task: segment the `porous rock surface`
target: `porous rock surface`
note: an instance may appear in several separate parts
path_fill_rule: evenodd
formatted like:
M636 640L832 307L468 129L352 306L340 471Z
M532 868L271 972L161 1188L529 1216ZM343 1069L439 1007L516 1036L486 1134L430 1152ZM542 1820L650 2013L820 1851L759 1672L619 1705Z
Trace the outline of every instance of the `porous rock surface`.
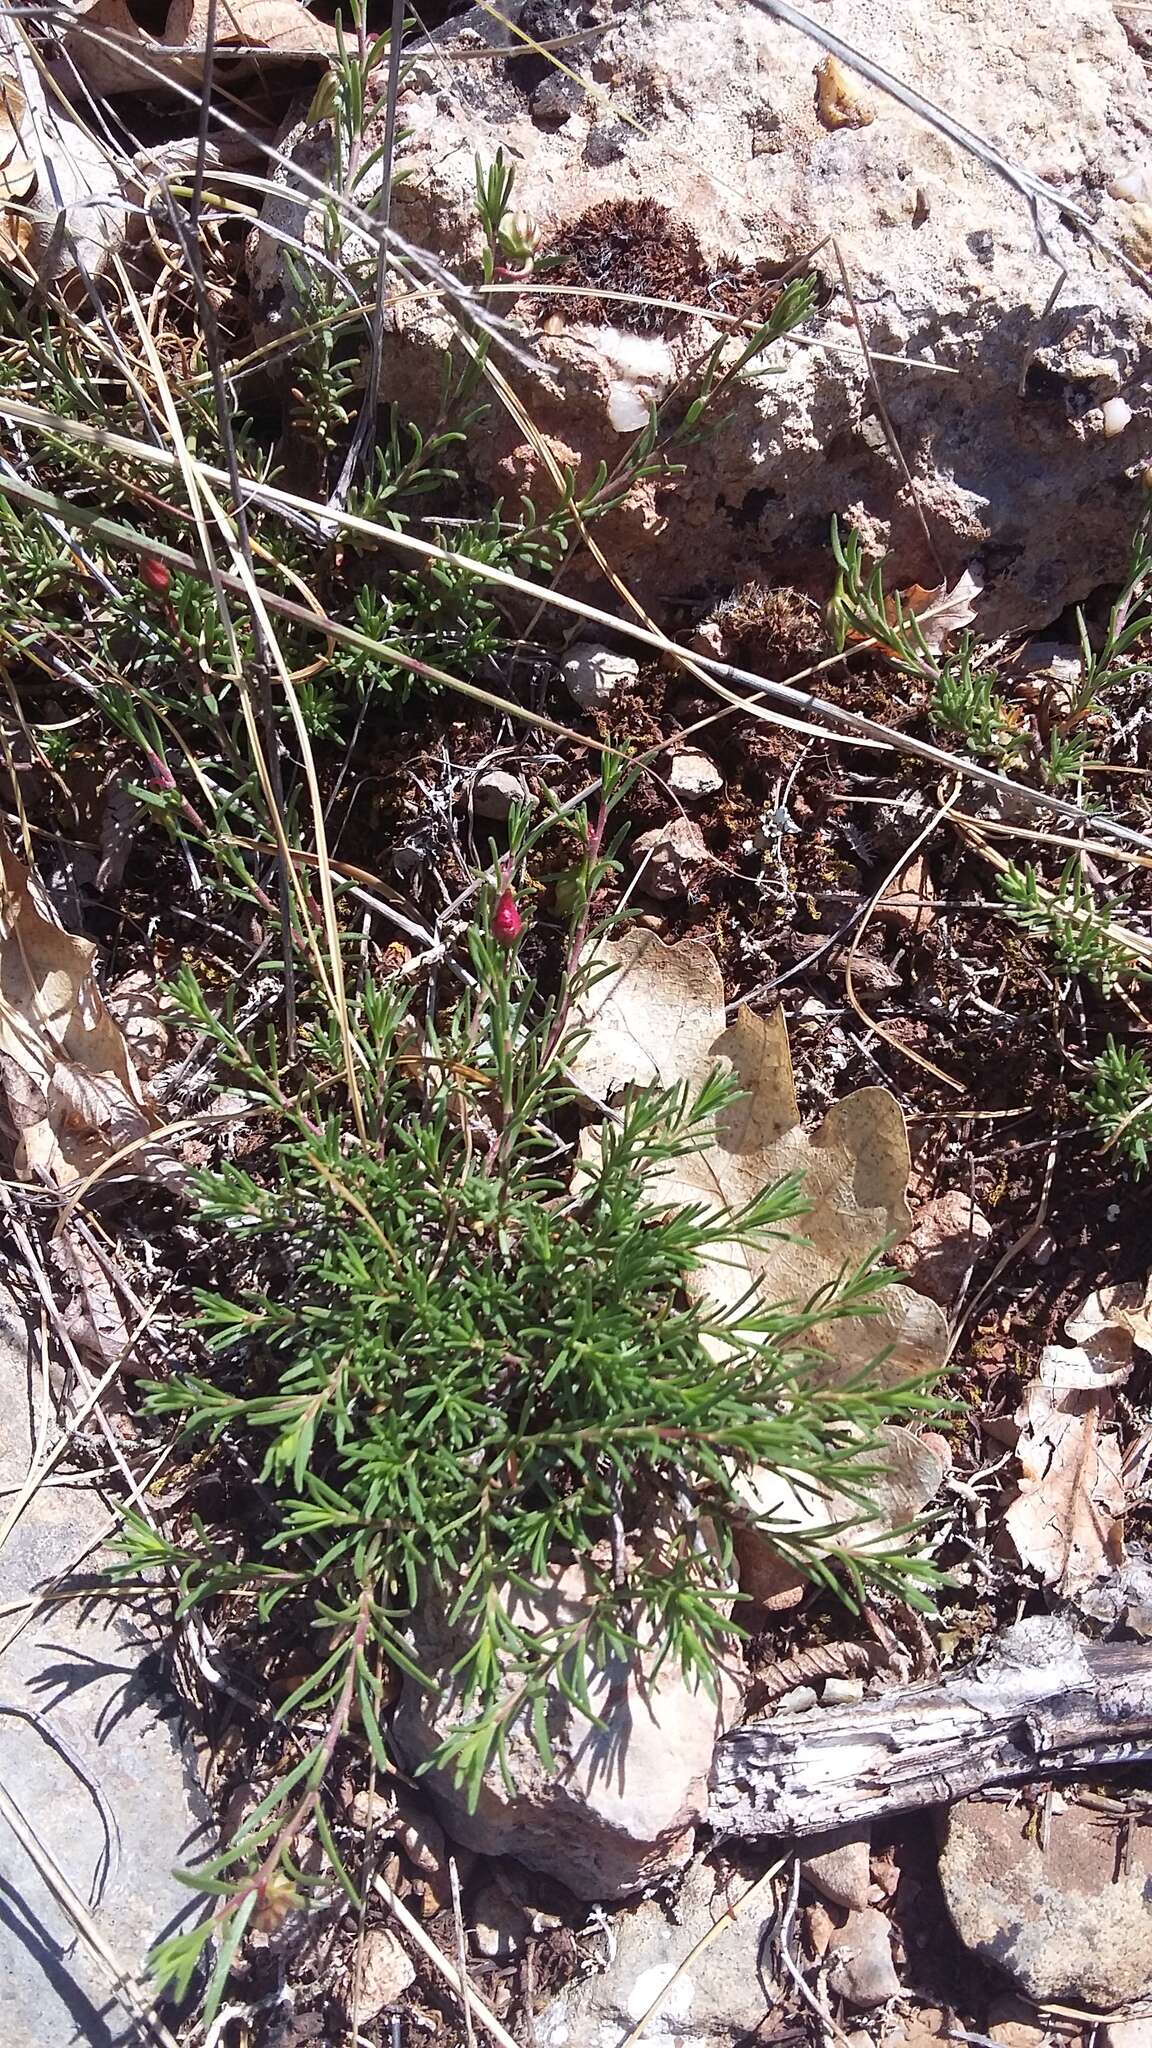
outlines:
M7 1535L0 1558L0 1602L5 1614L0 1693L0 1780L36 1839L90 1912L98 1934L128 1973L143 1973L151 1943L199 1917L199 1899L173 1872L205 1854L207 1812L181 1744L175 1701L166 1692L158 1646L117 1601L79 1597L35 1609L29 1604L37 1588L80 1567L89 1576L109 1560L101 1546L112 1524L112 1512L94 1484L41 1485ZM125 2048L143 2037L136 2023L26 1851L0 1820L0 2040L5 2048L37 2048L83 2042L94 2048ZM41 1394L37 1320L27 1324L12 1296L0 1287L0 1476L7 1513L33 1462Z
M747 1879L697 1862L688 1873L671 1910L660 1900L648 1899L613 1916L608 1965L603 1973L570 1983L534 2023L539 2048L598 2048L623 2041L666 1986L668 1995L641 2034L643 2043L664 2042L667 2048L726 2048L758 2038L769 2009L759 1970L760 1949L774 1912L772 1897L765 1897L761 1910L730 1919L723 1931L684 1969L684 1961L747 1888Z
M1041 1848L1023 1808L989 1801L967 1800L949 1810L939 1868L946 1902L961 1940L985 1962L1000 1967L1031 2000L1111 2011L1145 1997L1152 1988L1152 1849L1140 1830L1134 1830L1127 1868L1120 1868L1115 1836L1089 1809L1072 1805L1051 1815L1047 1845Z
M1145 384L1152 342L1152 298L1048 204L1039 209L1052 255L1043 251L1026 200L993 170L872 85L861 89L875 116L863 126L826 126L816 106L817 45L741 0L528 0L522 26L538 38L597 30L560 54L591 90L548 74L542 59L466 61L462 52L523 44L478 9L448 21L417 57L402 99L404 181L393 193L396 227L465 276L479 276L474 157L490 163L499 145L517 173L513 204L539 226L542 247L602 202L657 201L698 246L706 298L721 278L773 277L836 235L871 349L920 364L876 362L885 403L916 485L919 511L885 440L836 259L826 245L814 260L828 297L805 331L814 347L781 343L767 359L778 375L748 374L724 391L725 424L689 453L683 478L641 485L596 531L614 564L647 599L727 586L771 563L773 578L818 589L827 580L830 515L857 525L871 550L891 549L894 581L938 582L920 511L950 576L978 557L988 580L978 623L988 632L1039 625L1121 568L1141 503L1141 468L1152 454L1152 413ZM1060 192L1138 258L1151 243L1147 205L1106 189L1152 156L1146 70L1106 0L1062 0L1057 36L1048 0L821 0L818 19ZM504 363L559 464L574 458L581 478L619 462L642 400L684 377L687 392L720 328L702 317L657 314L647 336L620 332L620 312L568 300L563 333L545 333L562 302L515 292L494 302L525 328L560 389ZM423 415L433 403L451 323L415 296L395 313L382 394ZM248 259L266 329L294 318L277 233L318 242L318 216L281 171ZM522 427L496 404L472 451L492 488L547 503L555 489ZM318 175L329 169L327 132L297 120L280 146ZM616 269L627 286L630 252L623 234ZM676 266L669 256L665 292L676 297Z
M716 1741L736 1717L738 1690L721 1670L719 1701L682 1677L673 1659L653 1673L654 1657L638 1654L631 1660L616 1659L590 1681L589 1694L599 1725L580 1712L555 1686L545 1706L554 1768L542 1762L526 1710L513 1714L506 1733L507 1779L496 1759L488 1766L474 1812L450 1770L430 1770L421 1777L450 1836L481 1853L511 1856L562 1881L575 1896L595 1901L620 1898L684 1864L692 1852L694 1828L706 1817L709 1775ZM465 1638L446 1621L442 1606L429 1599L413 1629L413 1652L431 1687L405 1679L391 1733L402 1762L414 1772L476 1709L462 1701L451 1671L466 1649ZM584 1574L575 1566L556 1569L540 1594L505 1593L509 1612L518 1625L535 1632L578 1624L586 1603Z

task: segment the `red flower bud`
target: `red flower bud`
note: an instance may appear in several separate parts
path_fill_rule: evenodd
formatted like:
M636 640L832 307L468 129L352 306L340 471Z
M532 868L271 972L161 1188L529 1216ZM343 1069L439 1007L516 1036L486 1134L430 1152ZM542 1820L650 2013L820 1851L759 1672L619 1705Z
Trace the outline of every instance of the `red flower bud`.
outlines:
M146 556L140 560L139 571L141 578L151 589L161 595L168 594L171 582L170 571L164 563L156 558Z
M152 772L150 779L150 787L160 792L170 792L176 788L176 781L166 761L151 749L145 749Z
M501 893L493 913L491 927L493 937L502 945L510 946L516 943L522 933L523 921L511 889L506 887Z

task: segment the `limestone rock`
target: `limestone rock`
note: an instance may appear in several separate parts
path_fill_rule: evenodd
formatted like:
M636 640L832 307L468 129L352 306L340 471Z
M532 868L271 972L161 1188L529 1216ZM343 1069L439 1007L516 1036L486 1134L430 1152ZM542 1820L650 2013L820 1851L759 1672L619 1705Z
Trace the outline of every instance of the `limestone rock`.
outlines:
M718 276L738 277L749 295L805 252L841 236L896 437L916 477L915 502L876 423L851 311L833 265L824 271L829 291L806 327L815 348L784 342L726 386L717 430L688 451L684 476L642 484L596 526L597 536L629 586L648 604L695 586L730 587L772 562L775 575L801 587L827 587L829 517L861 525L900 585L940 581L922 532L926 519L950 580L981 554L989 574L978 625L991 635L1044 623L1122 569L1141 506L1140 472L1152 424L1149 301L1054 205L1040 206L1051 255L1041 249L1027 198L909 109L848 74L876 115L865 127L822 125L812 82L825 54L811 39L737 0L648 0L640 11L591 0L582 17L599 30L592 49L567 54L596 90L539 120L529 64L440 61L440 41L481 51L517 47L510 31L477 9L451 18L417 56L404 93L395 229L458 273L477 275L481 240L474 200L475 154L488 164L499 142L517 174L513 204L534 222L542 254L596 207L626 202L667 208L682 259L648 282L649 296L677 299L695 289L699 316L547 296L547 273L503 304L554 382L517 370L539 432L574 451L579 483L616 464L642 404L732 332L706 318ZM1149 207L1132 199L1151 133L1146 72L1108 0L1063 0L1057 38L1048 0L823 0L817 19L933 101L962 122L1052 185L1114 242L1136 248ZM263 331L283 332L297 316L283 249L323 246L322 206L299 173L332 174L332 133L299 115L278 140L285 154L247 256ZM426 416L437 404L439 359L454 333L446 312L416 292L392 312L383 397ZM519 426L496 405L469 452L499 495L555 490ZM668 360L625 369L631 322ZM372 264L368 240L355 228L345 244L344 267ZM381 139L378 111L365 135L366 156ZM1059 264L1068 269L1063 291L1046 312ZM372 175L356 189L361 207L374 200Z
M901 1994L902 1987L893 1965L890 1924L884 1914L873 1906L859 1911L852 1911L834 1937L828 1983L834 1994L861 2008L872 2009Z
M177 1704L164 1688L158 1645L130 1612L114 1601L59 1603L12 1618L12 1605L27 1600L37 1586L78 1566L89 1574L105 1561L98 1547L112 1525L112 1512L95 1485L42 1486L10 1530L0 1555L0 1602L9 1612L3 1661L5 1711L0 1717L0 1777L32 1830L91 1912L98 1930L127 1971L141 1973L153 1941L198 1917L199 1899L172 1874L203 1851L206 1808L181 1745ZM6 2048L43 2048L47 2042L125 2043L139 2033L65 1913L5 1827L0 1854L5 1904L0 1920L0 2039ZM33 1441L30 1423L39 1399L39 1332L29 1338L12 1297L0 1291L0 1478L8 1509L30 1468Z
M613 1915L611 1960L604 1974L570 1984L535 2022L538 2048L585 2048L623 2041L696 1944L746 1888L748 1880L732 1876L725 1880L703 1863L692 1865L671 1911L653 1898ZM695 2048L730 2048L758 2035L768 2010L758 1971L760 1947L772 1915L772 1902L766 1898L762 1909L732 1920L670 1989L669 1996L644 2032L643 2041Z
M473 1813L450 1771L432 1769L420 1777L449 1834L480 1853L511 1856L559 1879L578 1897L597 1900L620 1898L681 1865L691 1852L694 1827L705 1818L714 1745L736 1714L736 1686L722 1674L719 1705L685 1679L670 1659L652 1676L653 1653L615 1662L591 1682L590 1697L603 1726L597 1726L555 1690L545 1709L555 1766L550 1772L541 1761L526 1712L511 1717L505 1746L510 1785L494 1759L485 1774ZM461 1700L451 1672L467 1643L429 1602L412 1630L415 1660L434 1682L429 1692L406 1678L391 1733L406 1768L415 1771L472 1712ZM505 1594L510 1613L521 1627L558 1629L578 1622L588 1599L583 1571L573 1566L554 1569L545 1590L531 1596L515 1589Z
M694 749L683 749L673 756L668 769L668 783L675 795L687 800L693 800L717 793L724 787L724 776L710 757Z
M870 1830L846 1827L812 1839L804 1844L801 1860L801 1873L820 1894L834 1905L860 1911L868 1905L871 1881Z
M960 1940L985 1962L999 1965L1030 1999L1111 2011L1152 1992L1152 1846L1140 1830L1133 1830L1129 1869L1117 1877L1116 1842L1094 1814L1070 1804L1063 1813L1052 1813L1048 1848L1043 1850L1026 1832L1027 1815L1017 1807L973 1800L954 1805L948 1816L939 1869L945 1897Z
M568 692L581 708L588 710L603 709L612 702L622 689L630 686L639 674L639 663L631 657L619 654L599 644L589 642L579 644L566 656L561 665L561 673Z
M929 1201L918 1211L911 1231L893 1256L908 1276L909 1284L947 1309L953 1306L971 1268L992 1235L992 1227L985 1215L959 1188Z
M673 900L682 896L689 886L693 875L708 859L707 846L698 826L682 815L643 834L633 842L631 852L638 869L643 868L638 881L644 892L660 900Z
M357 2018L361 2025L374 2020L382 2011L398 2002L416 1980L416 1970L401 1942L389 1929L374 1928L366 1931L363 1938Z

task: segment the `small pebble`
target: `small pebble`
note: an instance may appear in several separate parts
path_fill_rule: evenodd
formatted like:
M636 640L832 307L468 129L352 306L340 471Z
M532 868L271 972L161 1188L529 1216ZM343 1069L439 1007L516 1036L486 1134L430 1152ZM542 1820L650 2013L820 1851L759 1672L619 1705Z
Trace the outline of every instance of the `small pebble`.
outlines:
M1152 200L1152 176L1147 166L1136 165L1109 182L1106 189L1110 197L1136 203Z
M1121 397L1115 396L1106 400L1100 409L1104 438L1114 438L1123 433L1131 422L1133 417L1132 407Z
M509 771L495 767L486 771L477 777L472 790L472 803L475 814L482 818L502 821L507 819L514 804L529 805L533 799L523 779Z
M413 1964L397 1937L389 1930L376 1928L364 1932L359 1963L359 1993L357 2001L357 2019L361 2025L372 2022L386 2007L396 2004L415 1982L416 1972Z
M858 1912L850 1912L844 1925L834 1938L833 1958L828 1980L830 1991L862 2009L874 2008L899 1995L902 1989L893 1964L889 1922L879 1909L868 1907Z
M824 1681L821 1698L823 1706L837 1706L853 1704L862 1700L864 1696L864 1680L859 1677L830 1677Z
M633 842L632 853L638 868L643 867L638 879L641 888L654 897L663 900L676 898L685 892L693 874L708 857L706 845L699 829L693 822L683 817L677 817L668 823L643 834Z
M498 1961L507 1961L513 1958L522 1945L529 1930L529 1922L522 1908L506 1894L499 1884L491 1883L484 1886L475 1901L473 1912L473 1936L477 1952L483 1957Z
M715 793L724 787L724 778L717 766L706 754L693 750L687 749L673 756L668 773L669 786L677 795L687 798L699 798Z
M355 1793L351 1800L348 1810L350 1819L355 1826L380 1836L395 1835L401 1824L400 1815L394 1800L386 1793L363 1790Z
M607 405L608 421L617 433L631 433L639 431L648 424L650 413L650 398L645 389L625 380L614 380L609 387Z
M776 1702L773 1711L774 1716L785 1714L798 1714L810 1711L818 1706L818 1699L815 1690L808 1686L797 1686L781 1696Z
M444 1834L438 1822L430 1815L412 1814L404 1818L398 1832L399 1843L414 1869L427 1878L437 1877L445 1866L446 1850Z
M621 691L634 683L639 673L639 663L631 657L619 654L600 644L588 642L580 644L571 650L561 663L561 674L570 695L583 709L598 709L608 706Z

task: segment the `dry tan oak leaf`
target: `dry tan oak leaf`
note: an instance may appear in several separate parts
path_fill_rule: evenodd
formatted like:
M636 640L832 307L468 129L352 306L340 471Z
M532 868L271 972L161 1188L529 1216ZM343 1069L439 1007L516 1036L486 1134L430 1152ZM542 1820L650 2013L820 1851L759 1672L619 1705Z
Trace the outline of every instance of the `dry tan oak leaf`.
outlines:
M64 48L91 90L97 93L147 92L163 81L196 86L204 77L209 11L208 0L171 0L162 36L155 38L139 27L126 0L95 0L76 17L64 40ZM309 14L299 0L218 0L214 62L225 63L230 83L272 60L279 62L326 61L338 51L338 41L333 27Z
M1005 1526L1023 1563L1038 1572L1044 1584L1067 1598L1082 1592L1123 1560L1123 1517L1127 1506L1121 1446L1111 1423L1114 1391L1132 1371L1135 1347L1152 1351L1152 1281L1107 1287L1090 1295L1064 1326L1072 1345L1046 1345L1018 1413L1019 1490L1005 1511Z
M126 215L119 175L111 155L77 120L68 117L59 96L47 88L35 57L16 20L0 16L0 254L27 275L31 263L42 282L74 283L80 272L98 276L126 237Z
M772 1543L773 1534L805 1538L826 1552L835 1551L866 1561L871 1553L891 1551L896 1533L908 1529L936 1494L949 1466L945 1455L904 1428L885 1425L877 1431L875 1441L862 1450L859 1497L834 1489L802 1488L784 1473L762 1466L736 1476L736 1490L756 1520L734 1523L733 1534L741 1591L771 1612L795 1607L811 1583Z
M147 1137L157 1120L140 1084L121 1031L107 1010L93 971L96 946L63 930L38 882L0 836L0 1076L10 1118L18 1133L14 1167L19 1177L66 1188L99 1167L122 1145Z
M865 1088L835 1104L811 1137L800 1122L784 1013L763 1020L742 1007L733 1026L725 1028L722 975L713 954L698 940L668 947L653 933L637 928L601 945L598 963L609 970L582 1005L589 1036L572 1064L573 1078L597 1102L609 1101L630 1083L686 1084L696 1092L716 1066L728 1064L745 1092L718 1121L714 1140L705 1151L676 1163L656 1183L661 1201L703 1204L719 1211L738 1208L785 1175L802 1173L808 1210L792 1229L756 1248L729 1246L711 1254L686 1283L697 1298L730 1309L753 1292L763 1303L807 1302L865 1259L887 1237L903 1238L912 1222L906 1199L910 1159L903 1115L894 1097L882 1087ZM880 1294L878 1313L824 1324L815 1337L830 1358L829 1378L842 1382L886 1353L877 1373L888 1385L934 1371L945 1362L948 1324L937 1304L896 1283Z

